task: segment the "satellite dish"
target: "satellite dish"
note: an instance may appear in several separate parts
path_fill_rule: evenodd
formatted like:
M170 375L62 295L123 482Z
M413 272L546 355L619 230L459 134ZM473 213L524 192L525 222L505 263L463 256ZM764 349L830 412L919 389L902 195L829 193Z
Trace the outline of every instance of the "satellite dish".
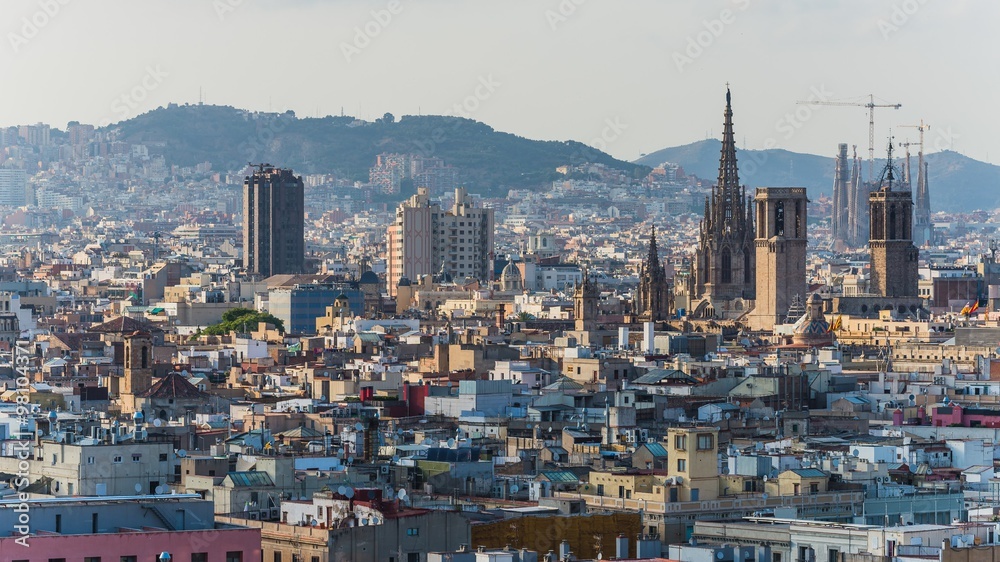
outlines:
M362 431L364 430L364 426L360 422L355 424L355 429L358 431Z
M392 463L394 464L398 464L400 460L399 456L398 455L394 455L392 458Z
M182 449L181 449L176 452L176 456L180 458L184 458L188 455L187 454L186 450Z
M726 412L725 415L725 419L730 419L732 415L731 414L730 412Z
M406 498L407 494L406 490L402 488L398 490L397 495L396 493L398 499L402 500L402 499Z
M769 479L769 477L768 475L764 475L763 477L763 481L766 483Z
M423 440L423 444L426 445L431 445L435 442L430 438L428 437Z
M342 496L346 495L346 487L344 486L339 486L337 490L338 494Z
M769 494L765 492L765 493L762 494L762 498L763 500L767 500L769 498Z
M135 491L137 494L141 492L142 488L142 485L138 483L136 483L134 487Z
M155 418L153 421L153 425L156 427L161 427L162 425L162 420L158 418Z
M450 448L454 448L456 443L455 439L453 438L449 438L447 442L448 447Z
M344 495L349 499L354 497L355 495L355 490L351 487L347 487L346 491Z
M861 452L857 449L853 449L855 450L852 450L852 455L855 457L859 457L860 453Z
M519 491L519 487L515 484L510 487L510 492L511 494L515 494Z
M724 551L723 553L720 549L716 554L716 558L719 560L722 560L725 556Z
M156 486L155 489L155 493L158 495L162 495L164 492L164 490L163 486Z

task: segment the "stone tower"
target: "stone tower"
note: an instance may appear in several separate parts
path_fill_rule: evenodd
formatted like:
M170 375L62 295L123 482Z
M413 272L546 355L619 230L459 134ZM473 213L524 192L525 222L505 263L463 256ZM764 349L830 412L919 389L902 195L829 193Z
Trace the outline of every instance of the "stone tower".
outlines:
M890 142L888 153L888 162L883 172L879 188L869 195L870 218L871 292L884 297L918 297L918 251L913 243L912 232L913 210L912 194L896 182L892 159L892 146Z
M665 268L659 257L654 226L651 231L648 253L641 267L640 276L640 282L636 296L635 311L642 322L651 321L655 322L667 320L673 307L671 287L668 282Z
M923 246L931 243L933 229L930 217L931 210L930 206L928 178L928 165L924 158L922 150L918 160L918 170L917 189L915 197L916 203L914 234L914 241L917 246Z
M838 152L836 163L833 196L832 223L832 233L835 246L846 246L848 238L849 210L849 188L851 180L851 173L848 163L848 146L845 142L838 145Z
M755 265L753 214L751 201L746 197L746 186L740 186L732 118L731 95L727 88L723 135L718 180L711 195L705 202L705 215L700 227L699 238L691 279L692 313L694 317L708 317L719 316L717 306L725 306L723 301L753 300L756 287L754 279Z
M590 278L588 274L584 272L582 283L576 287L573 298L574 302L574 309L575 331L579 332L592 331L596 330L598 312L599 292L597 286Z
M136 332L124 337L124 370L120 385L121 408L123 413L131 413L136 411L136 398L149 390L152 385L153 346L151 337L148 333Z
M755 195L756 211L756 296L755 307L749 317L750 326L756 330L772 330L775 324L782 322L794 298L806 294L807 201L806 188L758 188Z

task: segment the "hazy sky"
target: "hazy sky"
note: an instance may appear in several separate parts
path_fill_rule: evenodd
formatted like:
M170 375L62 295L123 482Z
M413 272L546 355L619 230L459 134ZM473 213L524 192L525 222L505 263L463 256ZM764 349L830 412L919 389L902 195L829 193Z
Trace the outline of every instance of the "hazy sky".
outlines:
M1000 161L999 119L994 98L999 90L1000 2L940 0L769 2L761 0L688 1L648 0L328 0L142 0L87 2L79 0L2 1L0 65L5 71L0 98L0 125L47 122L63 129L69 120L96 123L120 120L171 102L197 102L202 87L206 102L259 110L294 110L299 116L347 113L360 116L459 113L527 138L583 141L627 160L661 148L719 135L726 82L731 83L738 145L752 148L772 146L833 156L838 142L857 144L862 154L868 149L868 112L862 107L808 107L795 102L820 96L832 100L865 101L871 92L882 102L902 103L902 109L876 109L876 144L883 147L891 125L898 139L918 140L916 130L897 127L927 121L929 149L952 147L974 158Z

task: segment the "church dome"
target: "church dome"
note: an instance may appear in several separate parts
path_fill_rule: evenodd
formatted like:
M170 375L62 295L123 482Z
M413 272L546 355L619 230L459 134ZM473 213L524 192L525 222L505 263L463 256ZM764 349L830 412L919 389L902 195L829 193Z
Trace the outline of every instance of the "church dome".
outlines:
M365 272L360 276L359 281L360 284L370 284L379 285L379 278L377 274L370 270Z
M823 306L822 298L814 292L809 298L805 314L793 325L793 343L797 345L822 346L832 344L834 335L830 330L830 326L825 317L822 310Z

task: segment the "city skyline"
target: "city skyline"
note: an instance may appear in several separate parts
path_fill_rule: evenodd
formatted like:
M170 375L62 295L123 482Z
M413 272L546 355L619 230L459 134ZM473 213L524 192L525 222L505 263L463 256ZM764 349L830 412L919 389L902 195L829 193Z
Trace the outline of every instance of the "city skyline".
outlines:
M928 153L950 148L987 162L1000 151L989 134L995 118L980 110L984 93L996 90L1000 79L977 53L992 52L995 41L985 28L997 7L984 3L884 2L860 5L844 2L806 8L759 5L749 0L667 5L647 1L616 5L568 0L538 3L512 1L486 19L474 5L392 2L257 4L227 0L171 3L113 4L86 11L56 1L12 3L0 57L21 87L10 92L0 114L2 125L46 122L61 129L72 120L97 124L122 120L170 103L210 103L263 111L294 110L300 117L344 113L371 120L384 114L456 114L482 121L499 130L539 140L579 140L627 161L658 149L721 136L717 97L728 81L739 99L737 141L740 149L780 148L830 156L839 141L867 147L868 111L864 108L796 104L812 100L865 102L871 92L879 103L901 103L900 110L876 109L876 146L892 133L899 139L917 140L916 130L902 126L929 122ZM244 79L262 68L279 68L298 77L300 88L243 88ZM248 42L243 38L277 29L294 29L295 43Z

